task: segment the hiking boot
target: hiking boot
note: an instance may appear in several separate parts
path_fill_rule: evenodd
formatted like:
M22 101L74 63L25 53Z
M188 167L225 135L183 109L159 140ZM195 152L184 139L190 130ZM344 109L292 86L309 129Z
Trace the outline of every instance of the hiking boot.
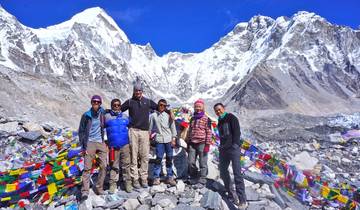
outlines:
M171 186L176 186L177 183L176 182L174 179L175 178L170 177L172 178L168 178L166 181L166 184L169 184Z
M103 190L101 190L95 189L94 192L96 195L107 195L107 193Z
M238 206L240 203L240 201L238 197L234 191L229 191L227 192L228 196L227 196L231 202L233 202L235 206Z
M133 188L132 184L130 183L132 182L127 181L125 184L125 191L128 193L132 192Z
M160 185L161 181L160 183L160 178L155 178L153 181L153 185Z
M206 185L207 181L207 179L205 178L200 178L199 181L200 184L205 185Z
M141 180L141 186L144 188L148 188L148 184L147 180Z
M117 185L114 183L115 184L111 184L109 189L109 193L112 194L114 194L115 193L117 189Z
M134 180L136 181L133 181L133 187L136 189L140 189L141 188L140 184L138 180Z
M241 210L245 210L248 206L247 202L243 203L241 203L238 205L238 209Z

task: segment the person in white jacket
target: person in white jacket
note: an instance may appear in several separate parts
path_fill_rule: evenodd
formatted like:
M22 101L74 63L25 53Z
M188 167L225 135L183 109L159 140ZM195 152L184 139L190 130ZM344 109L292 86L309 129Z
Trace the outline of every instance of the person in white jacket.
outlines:
M167 101L164 99L160 99L158 103L158 107L156 111L150 115L150 133L155 133L154 141L156 142L156 159L153 174L154 179L153 181L153 185L160 185L160 180L161 164L164 154L166 154L166 166L167 172L166 183L175 186L176 182L173 177L172 164L173 166L173 147L175 146L177 133L175 125L174 118L170 111L167 108Z

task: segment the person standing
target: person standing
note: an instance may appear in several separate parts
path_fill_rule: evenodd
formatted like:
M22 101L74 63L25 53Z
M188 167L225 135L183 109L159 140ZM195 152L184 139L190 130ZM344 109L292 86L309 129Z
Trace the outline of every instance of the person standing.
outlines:
M98 155L99 167L99 172L97 182L95 188L95 193L99 195L105 194L103 187L104 181L106 174L107 159L108 153L108 149L104 141L104 132L105 110L101 107L102 101L101 96L95 95L91 97L91 106L90 110L86 112L82 115L78 131L79 135L79 140L85 154L84 159L84 170L82 176L82 184L81 193L82 195L81 199L84 200L88 199L90 184L90 176L93 160L97 154Z
M164 99L160 99L158 102L158 107L156 111L150 115L150 132L154 132L156 135L154 140L156 143L156 157L153 175L154 179L153 181L153 185L160 185L160 180L161 164L164 154L166 154L166 162L167 176L166 183L172 186L176 186L176 182L173 177L173 168L172 170L173 162L173 148L176 144L176 139L177 133L174 120L169 110L167 110L167 101Z
M141 83L135 83L133 90L133 97L124 102L121 108L122 113L129 109L130 124L129 125L129 136L131 155L131 172L133 184L134 188L140 188L141 186L145 188L148 187L148 172L149 152L150 148L149 131L149 114L150 110L157 110L157 104L153 101L143 96L143 87ZM140 165L140 168L137 166Z
M116 191L117 187L117 183L119 179L119 167L121 162L122 175L125 186L125 191L129 193L132 191L131 175L130 168L131 161L130 150L128 135L128 131L129 119L125 114L121 112L121 101L118 99L113 99L111 102L111 110L107 110L105 116L105 123L106 131L110 153L110 164L111 168L110 175L110 187L109 191L112 195Z
M188 155L189 169L189 173L191 180L196 182L198 170L196 166L197 157L199 157L200 175L199 183L206 184L206 178L208 171L208 167L207 163L208 157L208 153L210 148L212 132L211 131L211 121L204 111L205 110L204 106L204 102L201 98L194 102L194 113L192 118L190 121L189 129L189 133L187 137L188 147Z
M241 167L240 160L241 152L240 148L241 144L240 135L241 135L240 126L239 122L236 116L232 114L225 111L225 107L222 103L218 103L214 105L214 111L218 118L218 127L220 139L219 154L219 165L220 175L225 185L225 187L229 194L232 195L232 190L230 184L230 177L228 169L231 161L233 171L236 190L237 198L234 196L235 203L239 209L246 209L247 205L246 199L245 188L243 177L241 171Z

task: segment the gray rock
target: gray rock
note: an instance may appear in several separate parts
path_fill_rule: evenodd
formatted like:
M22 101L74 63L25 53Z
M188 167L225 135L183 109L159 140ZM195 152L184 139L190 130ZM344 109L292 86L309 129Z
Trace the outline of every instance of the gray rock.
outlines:
M18 137L19 136L23 139L25 140L32 141L32 142L38 140L42 135L40 131L30 131L28 132L24 132L18 133Z
M194 201L194 199L192 198L179 198L179 203L186 204L188 204Z
M191 189L187 190L179 195L181 196L179 197L190 198L194 198L195 196L195 190Z
M177 180L177 185L176 186L178 193L180 193L184 192L185 188L185 183L181 180Z
M162 183L160 185L156 185L151 187L150 189L150 193L153 194L165 192L166 188L166 185Z
M197 206L191 206L183 204L181 204L177 205L174 209L173 207L173 210L204 210L204 208Z
M258 193L253 189L249 187L247 187L245 188L246 192L247 201L256 201L260 200L260 197Z
M163 210L163 208L159 205L157 205L153 207L152 206L151 210Z
M304 151L299 154L295 155L295 157L294 157L290 160L289 164L295 165L297 169L304 170L313 170L319 161L317 158L310 156L308 152L307 152Z
M251 182L256 183L262 184L266 183L266 184L270 185L275 182L269 177L258 173L247 171L245 171L244 176L243 174L244 178L245 179Z
M106 206L106 202L104 198L101 196L95 195L91 195L91 199L93 207L95 208L99 207L103 207Z
M92 202L90 198L87 199L87 200L81 203L80 202L79 209L80 210L91 210L93 209Z
M122 205L125 201L125 199L121 198L122 199L110 201L106 203L105 207L108 208L112 209L117 208Z
M158 200L156 204L161 206L163 208L167 207L174 208L176 205L176 203L173 203L170 199L166 198L164 199Z
M153 198L152 200L152 204L153 206L159 204L160 201L166 199L170 200L175 206L176 206L176 205L178 201L177 197L173 195L169 195L161 193L157 193Z
M152 208L148 205L143 204L139 206L136 210L149 210Z
M216 209L221 209L221 205L222 199L219 193L209 190L209 191L205 193L203 197L202 197L200 201L201 205L201 207L205 208Z
M206 188L203 188L199 190L199 192L202 196L203 195L210 189Z
M141 204L151 204L151 200L152 198L151 194L146 191L142 191L137 197Z
M10 133L12 134L17 132L19 128L18 123L19 122L7 122L9 123L0 124L0 130L2 131L6 131L4 132Z
M286 204L284 200L277 189L274 185L271 185L270 188L271 192L275 195L274 201L282 208L285 208L286 206Z
M132 210L136 209L139 205L140 207L140 204L138 200L136 199L130 199L126 200L122 205L122 209L123 208L126 210Z
M168 188L167 187L166 192L174 194L177 194L178 192L176 186L172 187Z

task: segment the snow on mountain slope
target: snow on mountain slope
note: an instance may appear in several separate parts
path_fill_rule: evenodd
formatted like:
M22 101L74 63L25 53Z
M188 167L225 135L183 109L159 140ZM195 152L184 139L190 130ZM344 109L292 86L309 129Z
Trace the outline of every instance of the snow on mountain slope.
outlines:
M67 86L98 87L106 92L109 97L117 96L123 98L131 96L133 80L142 80L145 84L147 95L153 98L165 97L172 103L190 103L198 98L204 98L209 101L221 100L238 108L255 109L287 109L291 111L306 112L314 107L318 110L322 106L333 103L330 109L341 108L347 109L357 105L360 94L360 32L347 27L333 25L314 13L300 12L289 18L281 16L275 20L265 16L255 16L246 23L240 23L230 32L209 48L200 53L186 53L172 52L159 57L149 43L144 46L131 43L125 34L105 11L98 7L88 9L74 16L70 20L47 28L33 29L23 25L0 6L0 66L46 79L55 78Z

